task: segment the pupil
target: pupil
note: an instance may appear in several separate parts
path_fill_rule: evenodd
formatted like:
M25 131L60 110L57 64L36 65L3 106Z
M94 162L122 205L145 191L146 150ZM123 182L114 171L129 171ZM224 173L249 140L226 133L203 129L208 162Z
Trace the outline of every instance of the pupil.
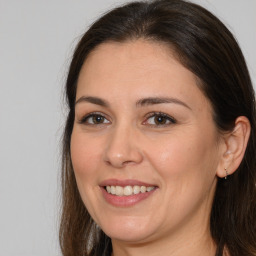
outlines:
M166 120L166 118L162 116L156 116L155 118L155 122L158 124L164 124Z
M94 123L102 123L103 122L103 118L100 116L94 116Z

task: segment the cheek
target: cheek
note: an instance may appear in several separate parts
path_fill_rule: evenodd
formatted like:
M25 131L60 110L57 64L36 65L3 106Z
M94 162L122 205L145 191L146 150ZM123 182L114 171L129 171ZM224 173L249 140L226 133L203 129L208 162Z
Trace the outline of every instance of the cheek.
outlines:
M95 192L98 191L99 175L98 175L100 168L100 162L101 154L100 149L103 147L99 145L96 139L89 138L82 133L80 133L75 130L71 137L71 143L70 147L71 153L71 158L78 189L83 200L88 210L90 210L92 204L95 196Z
M96 196L99 190L97 174L99 170L99 160L100 154L99 150L100 146L94 140L94 143L90 143L91 141L83 134L78 132L77 133L75 129L71 137L70 152L71 150L71 158L78 189L84 204L92 217L97 221L95 209L97 209L96 204L97 200Z
M214 186L215 174L218 162L215 140L213 138L209 139L209 135L205 137L203 134L196 132L191 132L186 135L183 132L183 136L177 136L169 140L163 140L161 144L159 144L156 154L151 154L151 163L153 163L155 171L156 169L161 177L161 179L163 188L166 192L163 198L170 213L173 208L179 209L180 211L189 212L193 209L208 196L211 197Z
M94 142L96 143L90 143L90 139L89 139L81 133L74 131L73 132L71 138L71 142L70 146L71 156L73 167L76 175L79 175L88 174L93 171L96 167L96 166L99 161L100 154L99 150L100 146L98 145L96 141Z
M190 130L185 133L167 134L166 136L162 136L161 139L153 141L145 146L145 153L155 170L158 170L159 174L164 177L171 180L172 182L185 181L195 177L201 179L205 176L211 179L214 177L218 162L217 155L216 138L212 135L208 134L204 134L204 132L198 132L198 130L193 131Z

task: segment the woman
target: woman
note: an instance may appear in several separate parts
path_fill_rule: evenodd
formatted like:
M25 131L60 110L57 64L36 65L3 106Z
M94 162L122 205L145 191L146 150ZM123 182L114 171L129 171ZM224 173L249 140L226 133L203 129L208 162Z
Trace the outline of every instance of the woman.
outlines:
M64 256L95 255L219 255L256 255L255 204L256 200L255 139L255 102L253 89L243 55L233 36L217 18L200 6L180 0L162 0L149 2L134 2L109 12L94 23L81 39L75 51L67 79L66 92L69 108L63 143L63 208L60 235L61 248Z

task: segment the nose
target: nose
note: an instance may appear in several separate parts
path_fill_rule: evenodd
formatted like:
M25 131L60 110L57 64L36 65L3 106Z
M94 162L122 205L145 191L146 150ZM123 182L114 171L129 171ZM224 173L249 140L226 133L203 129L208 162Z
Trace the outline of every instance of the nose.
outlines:
M120 125L112 130L108 137L107 142L105 149L104 156L104 161L108 164L116 168L122 168L128 165L139 164L143 159L143 155L139 148L140 148L138 140L138 135L135 130L128 126L125 127Z

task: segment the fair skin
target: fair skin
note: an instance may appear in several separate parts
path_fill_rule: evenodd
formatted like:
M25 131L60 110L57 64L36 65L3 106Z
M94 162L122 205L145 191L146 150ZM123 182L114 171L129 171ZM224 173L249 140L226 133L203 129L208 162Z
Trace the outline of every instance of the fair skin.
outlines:
M237 119L235 133L220 135L212 118L212 107L197 85L197 79L191 72L181 65L166 46L141 40L122 43L107 42L101 45L89 55L80 72L77 89L74 126L71 139L71 156L78 188L84 203L93 219L112 240L114 256L160 255L183 256L215 255L216 247L210 235L209 220L211 207L218 177L226 177L224 169L228 168L229 174L235 171L243 156L248 137L249 125L245 118ZM109 195L105 187L112 182L114 186L139 185L143 184L153 187L153 191L131 196ZM138 197L147 193L146 197Z

